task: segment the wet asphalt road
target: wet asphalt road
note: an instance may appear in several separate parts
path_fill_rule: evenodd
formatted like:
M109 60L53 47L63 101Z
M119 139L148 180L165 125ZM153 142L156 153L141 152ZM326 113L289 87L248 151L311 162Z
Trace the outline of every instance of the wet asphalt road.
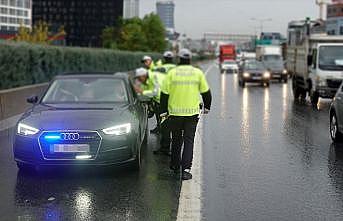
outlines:
M328 112L330 101L322 101L318 110L314 110L309 103L294 103L289 84L272 84L270 88L266 88L250 85L243 89L238 86L237 75L220 75L213 61L202 66L204 70L210 68L207 75L213 94L213 108L209 116L204 117L202 133L202 191L201 199L203 220L213 221L230 220L343 220L343 145L337 146L331 144L328 131ZM176 220L181 183L167 168L168 158L161 156L153 156L151 152L158 144L155 136L150 137L148 146L144 152L143 170L139 173L129 172L124 168L110 168L102 172L95 170L54 170L36 174L18 173L14 163L11 148L11 130L0 131L0 195L0 220L153 220Z
M321 101L318 110L313 109L309 103L294 103L291 90L291 84L272 84L270 88L263 88L258 86L250 85L243 89L238 86L237 76L229 75L220 75L217 67L212 67L208 74L208 79L212 88L214 99L211 115L205 118L203 129L203 175L202 216L204 220L212 221L229 220L279 220L343 220L343 146L336 146L331 144L328 131L329 123L328 113L330 104L329 100Z

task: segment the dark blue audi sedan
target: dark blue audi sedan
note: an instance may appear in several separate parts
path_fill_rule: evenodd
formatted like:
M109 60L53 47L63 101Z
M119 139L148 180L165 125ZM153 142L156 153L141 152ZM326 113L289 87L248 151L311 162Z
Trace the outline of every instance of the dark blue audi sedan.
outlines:
M125 73L69 73L55 77L42 97L33 96L27 100L34 105L26 111L17 124L17 128L13 143L14 157L20 170L40 166L103 165L131 164L139 170L141 163L141 148L148 136L147 123L147 108L145 103L148 99L137 96L133 89L129 75Z

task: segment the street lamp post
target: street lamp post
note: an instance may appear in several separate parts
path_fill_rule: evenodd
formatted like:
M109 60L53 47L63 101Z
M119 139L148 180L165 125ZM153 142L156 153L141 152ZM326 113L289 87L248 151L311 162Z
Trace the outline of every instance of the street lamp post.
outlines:
M273 20L271 18L265 19L251 18L250 20L259 22L260 23L260 27L261 33L263 33L264 25L265 22L270 22Z

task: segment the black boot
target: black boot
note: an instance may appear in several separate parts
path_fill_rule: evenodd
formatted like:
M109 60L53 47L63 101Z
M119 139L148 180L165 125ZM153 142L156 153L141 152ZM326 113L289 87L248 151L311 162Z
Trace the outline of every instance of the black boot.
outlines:
M150 133L155 134L159 134L159 130L160 131L158 127L157 127L152 130L150 130Z
M192 178L192 174L190 173L190 169L189 171L183 170L182 175L182 180L186 180L184 181L189 180L193 179Z

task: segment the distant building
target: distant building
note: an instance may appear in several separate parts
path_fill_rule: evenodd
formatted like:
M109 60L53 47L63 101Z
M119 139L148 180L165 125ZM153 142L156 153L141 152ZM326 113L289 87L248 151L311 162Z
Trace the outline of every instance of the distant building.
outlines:
M2 38L6 39L11 38L16 34L18 29L21 25L30 28L31 26L32 21L31 4L31 0L0 0L0 38Z
M326 28L326 32L330 35L343 35L343 1L332 1L335 3L327 5L327 15Z
M101 35L104 28L114 25L118 18L123 16L123 0L33 0L33 23L44 21L49 23L54 29L58 29L60 26L64 26L66 33L66 43L68 46L97 47L101 46Z
M134 17L138 17L139 15L139 0L124 0L123 18L126 19L132 18Z
M161 19L167 29L175 29L174 17L174 13L175 5L173 1L168 0L166 1L159 1L156 3L157 13Z

